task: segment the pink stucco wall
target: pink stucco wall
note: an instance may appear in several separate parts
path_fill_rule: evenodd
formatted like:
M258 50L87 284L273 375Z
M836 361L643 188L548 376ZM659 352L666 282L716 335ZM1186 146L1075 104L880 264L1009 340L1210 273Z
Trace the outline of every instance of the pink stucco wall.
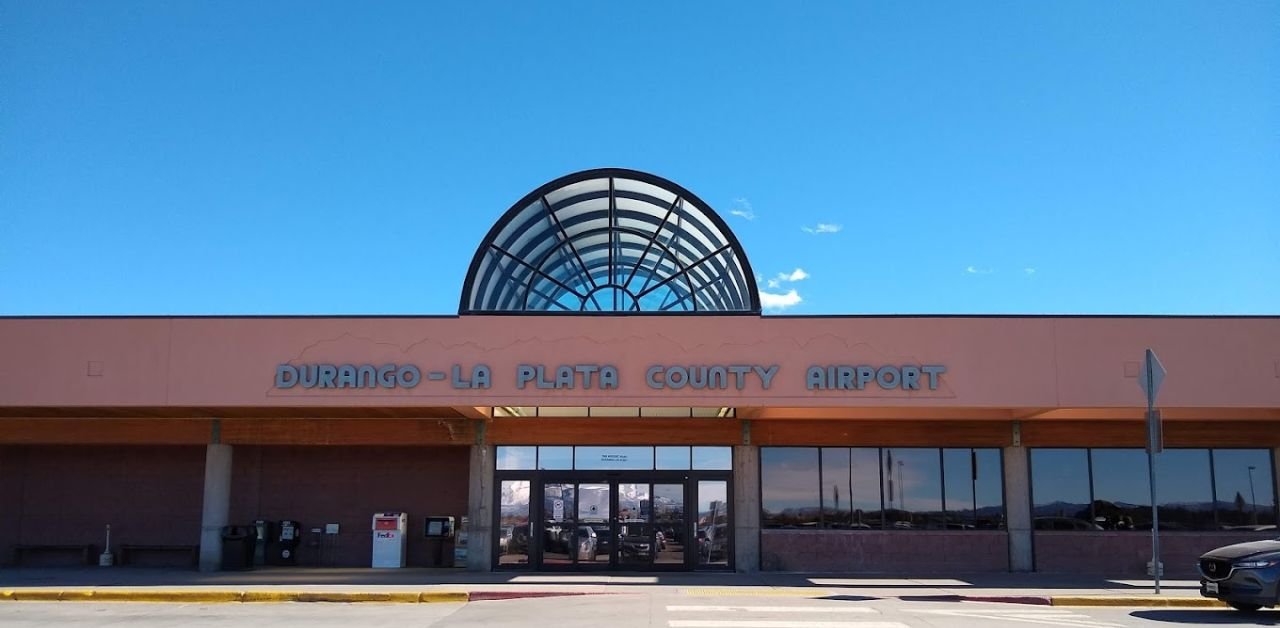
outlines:
M1137 362L1146 346L1155 348L1170 371L1160 398L1163 407L1280 408L1280 318L839 318L724 316L669 317L547 316L473 316L412 318L118 318L0 319L0 406L292 406L567 405L896 406L991 408L1079 408L1132 407L1142 401L1134 378L1125 376L1126 362ZM277 390L272 387L275 367L283 363L414 363L424 371L483 364L492 368L494 382L490 390L455 390L446 382L424 382L412 390ZM948 369L936 391L807 391L804 377L807 366L828 364L943 364ZM745 390L653 391L644 383L645 368L652 365L777 364L781 368L769 391L753 383ZM519 364L611 364L619 368L621 382L618 390L516 390L515 368ZM88 375L90 361L100 364L101 375Z

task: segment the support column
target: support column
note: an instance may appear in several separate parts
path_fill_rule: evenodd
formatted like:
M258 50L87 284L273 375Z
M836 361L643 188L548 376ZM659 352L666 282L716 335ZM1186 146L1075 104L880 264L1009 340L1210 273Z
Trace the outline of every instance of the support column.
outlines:
M230 495L232 475L232 446L217 443L216 432L218 428L215 426L215 442L207 445L203 498L199 563L199 568L201 572L218 571L221 566L222 544L221 529L229 523Z
M469 571L487 572L492 570L492 541L493 521L492 504L494 497L494 464L491 447L483 442L483 422L479 422L477 443L470 448L468 506L467 567Z
M733 459L733 504L734 522L735 570L741 573L752 573L760 571L760 488L759 449L751 444L734 446ZM744 441L749 441L749 431L744 429Z
M1028 449L1021 446L1003 447L1003 468L1009 551L1009 564L1011 572L1030 572L1034 570L1033 553L1032 515ZM1015 426L1015 442L1021 442L1016 436Z

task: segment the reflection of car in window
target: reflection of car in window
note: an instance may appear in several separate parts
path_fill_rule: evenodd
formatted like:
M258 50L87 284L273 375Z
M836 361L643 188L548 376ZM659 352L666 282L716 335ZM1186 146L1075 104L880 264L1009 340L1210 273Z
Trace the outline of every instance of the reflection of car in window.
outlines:
M702 528L697 531L697 540L699 556L702 562L712 562L727 559L727 542L725 524L717 524Z

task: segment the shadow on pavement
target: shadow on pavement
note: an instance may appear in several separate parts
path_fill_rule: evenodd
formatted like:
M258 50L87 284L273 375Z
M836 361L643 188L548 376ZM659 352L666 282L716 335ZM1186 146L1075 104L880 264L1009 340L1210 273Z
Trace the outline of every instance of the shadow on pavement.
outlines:
M1280 611L1266 610L1250 613L1241 612L1230 609L1170 609L1168 610L1143 610L1130 613L1133 617L1162 622L1199 625L1247 625L1280 626Z

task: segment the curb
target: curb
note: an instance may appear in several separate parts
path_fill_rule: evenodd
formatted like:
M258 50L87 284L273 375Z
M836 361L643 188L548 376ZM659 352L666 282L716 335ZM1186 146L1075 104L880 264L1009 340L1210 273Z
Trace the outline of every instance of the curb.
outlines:
M163 590L134 590L88 589L58 590L48 589L26 590L0 590L0 601L82 602L134 602L211 604L216 603L282 603L286 602L381 603L462 603L482 600L554 595L547 592L530 592L523 595L519 592L502 593L484 592L340 592L313 592L260 590L254 591Z
M1088 606L1161 607L1201 608L1216 608L1229 606L1224 602L1211 598L1135 596L1054 596L1049 599L1052 606Z

